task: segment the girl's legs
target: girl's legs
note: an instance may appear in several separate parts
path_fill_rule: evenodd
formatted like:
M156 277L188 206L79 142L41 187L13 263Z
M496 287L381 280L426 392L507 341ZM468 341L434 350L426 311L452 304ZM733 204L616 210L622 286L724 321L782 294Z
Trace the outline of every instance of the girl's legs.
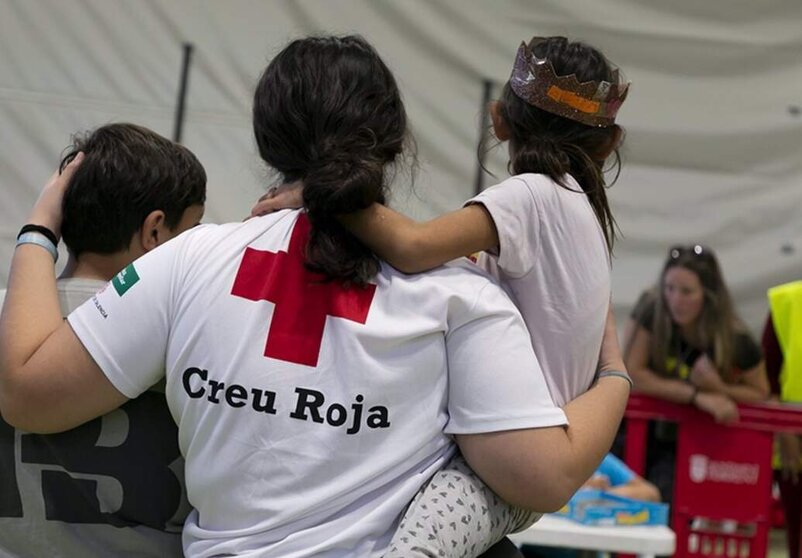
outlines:
M512 507L497 496L476 476L459 453L421 489L408 508L384 558L429 558L452 557L469 558L478 556L498 542L507 534L525 529L538 520L541 514Z

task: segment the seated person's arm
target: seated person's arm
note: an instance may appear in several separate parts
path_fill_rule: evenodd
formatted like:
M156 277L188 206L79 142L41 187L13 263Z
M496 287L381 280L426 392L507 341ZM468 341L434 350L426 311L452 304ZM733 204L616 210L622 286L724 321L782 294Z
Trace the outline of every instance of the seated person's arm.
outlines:
M722 392L737 402L757 402L767 400L770 394L769 384L763 359L757 365L750 369L739 374L737 383L724 382L722 386Z
M717 422L726 423L737 420L738 416L737 406L729 396L718 392L705 392L690 383L677 379L662 377L648 367L649 349L651 341L651 334L641 326L637 326L627 354L626 364L632 376L634 384L634 389L640 393L675 403L692 405L712 415Z
M616 486L611 487L608 491L609 493L628 498L652 502L660 502L660 493L656 486L638 475L635 475L629 482Z
M583 488L588 488L606 491L612 494L633 499L656 502L660 501L660 494L657 487L637 474L612 453L608 453L592 477L585 484Z
M628 350L625 358L626 366L632 377L634 384L634 390L640 393L675 403L688 404L694 395L695 387L679 379L664 378L648 367L651 338L651 333L642 326L635 325L632 340L628 344Z

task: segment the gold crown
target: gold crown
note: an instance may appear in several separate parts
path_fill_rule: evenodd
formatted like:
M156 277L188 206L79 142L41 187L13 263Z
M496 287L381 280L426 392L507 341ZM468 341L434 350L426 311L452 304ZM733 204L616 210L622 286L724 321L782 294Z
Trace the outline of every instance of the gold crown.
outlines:
M618 68L612 71L612 82L604 81L589 81L580 83L575 74L558 77L549 59L539 57L523 42L517 52L510 80L510 87L517 96L528 103L548 112L591 126L604 127L614 124L616 115L629 90L630 82L622 83ZM533 47L546 39L533 39Z

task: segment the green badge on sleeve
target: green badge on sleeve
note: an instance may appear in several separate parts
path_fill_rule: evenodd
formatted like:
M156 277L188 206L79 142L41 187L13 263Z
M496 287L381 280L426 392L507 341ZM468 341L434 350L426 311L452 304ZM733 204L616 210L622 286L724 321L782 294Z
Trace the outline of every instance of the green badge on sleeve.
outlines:
M129 289L139 281L139 277L132 262L112 279L112 283L119 296L123 296Z

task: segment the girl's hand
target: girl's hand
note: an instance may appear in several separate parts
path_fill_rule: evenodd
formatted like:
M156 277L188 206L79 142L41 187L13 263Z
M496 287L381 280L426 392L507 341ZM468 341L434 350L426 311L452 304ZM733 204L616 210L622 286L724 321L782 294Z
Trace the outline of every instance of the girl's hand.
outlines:
M711 359L706 354L702 354L694 363L690 375L690 381L702 391L715 392L725 392L725 384Z
M699 392L694 399L694 405L698 408L712 415L714 419L717 423L726 424L736 422L739 417L737 406L734 401L727 396L720 393L710 392Z
M84 154L80 151L60 174L58 170L52 175L40 194L29 216L27 223L44 226L49 229L59 238L62 221L62 203L65 192L76 170L84 159Z
M258 200L251 210L249 218L264 215L284 209L297 209L303 207L303 181L297 181L295 182L281 185L270 189L262 196Z

